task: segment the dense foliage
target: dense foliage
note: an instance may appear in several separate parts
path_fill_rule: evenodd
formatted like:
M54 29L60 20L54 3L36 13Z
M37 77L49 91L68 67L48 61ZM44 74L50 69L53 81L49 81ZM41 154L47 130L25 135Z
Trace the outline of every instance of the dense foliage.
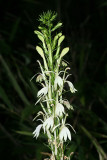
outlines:
M31 160L35 159L40 160L50 155L50 150L46 145L46 137L40 134L40 138L34 141L32 133L38 123L37 121L31 122L40 109L39 103L37 106L34 105L37 100L37 93L40 88L35 82L35 77L32 82L30 80L33 75L39 72L38 64L36 61L41 57L36 53L35 46L39 43L33 31L37 28L38 24L37 20L38 16L42 11L46 11L50 9L58 12L59 18L63 23L64 25L62 29L63 33L66 37L66 40L63 46L70 46L70 50L69 54L65 56L71 70L71 81L75 82L75 86L78 91L73 97L68 93L66 93L67 98L69 99L74 108L74 113L70 112L70 118L68 118L67 122L72 124L76 131L76 134L72 133L72 143L67 144L66 149L66 154L72 153L71 159L76 160L107 160L107 124L106 120L107 110L107 66L106 62L107 56L107 50L106 46L107 42L107 32L106 30L107 26L106 22L107 16L107 2L101 0L73 1L67 0L66 2L62 0L50 1L43 1L25 0L15 1L11 0L5 3L1 0L0 3L1 8L0 13L0 37L0 158L10 160L14 159Z

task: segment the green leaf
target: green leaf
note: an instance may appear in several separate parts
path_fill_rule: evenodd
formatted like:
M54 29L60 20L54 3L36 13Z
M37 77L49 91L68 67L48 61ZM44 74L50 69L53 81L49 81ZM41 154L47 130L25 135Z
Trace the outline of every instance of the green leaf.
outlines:
M5 103L6 104L8 104L6 105L10 108L9 109L13 110L13 108L14 108L9 99L4 89L0 86L0 96L3 100Z
M29 105L31 106L27 106L22 110L21 115L21 121L22 123L24 119L25 120L29 118L30 116L36 112L37 109L38 111L37 105L36 107L33 105Z
M18 30L21 19L22 18L17 18L17 19L13 25L12 30L10 33L9 40L11 43L13 41L16 35L17 31Z
M104 151L103 149L98 142L91 134L84 126L80 125L80 127L82 130L91 141L95 147L97 151L100 155L101 156L106 160L107 159L107 155Z
M15 131L16 133L27 136L33 136L32 132L24 131Z
M69 158L69 155L71 160L73 157L73 152L74 154L78 146L76 146L78 145L72 142L72 145L69 145L71 146L67 149L66 154Z
M31 81L29 83L32 91L32 95L33 94L36 99L38 97L36 96L38 91L38 90L35 84Z
M22 90L14 77L14 76L11 71L7 64L6 63L2 56L0 56L0 60L1 60L3 67L4 65L4 69L5 69L8 76L11 82L11 83L18 94L19 96L26 105L30 105L29 101L28 100L24 94Z

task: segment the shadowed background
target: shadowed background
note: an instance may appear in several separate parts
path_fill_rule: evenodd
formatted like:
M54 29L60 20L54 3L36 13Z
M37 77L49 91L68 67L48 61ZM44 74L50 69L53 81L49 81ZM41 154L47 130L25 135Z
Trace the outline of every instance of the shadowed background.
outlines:
M68 121L73 125L77 133L75 135L71 130L72 136L72 140L66 147L65 154L74 152L70 159L77 160L107 160L107 85L107 22L107 0L65 0L22 0L16 1L12 0L6 1L0 0L0 75L0 159L17 160L41 160L46 157L50 153L50 149L47 146L47 140L42 131L42 133L37 140L33 138L32 133L37 125L37 121L32 121L36 114L40 109L39 104L35 106L37 92L40 88L34 79L30 82L32 76L40 71L36 61L41 58L36 51L35 46L40 42L34 34L34 30L38 27L39 23L37 20L39 15L44 11L44 12L48 10L56 11L58 14L57 20L63 22L63 28L61 29L66 38L62 47L70 46L70 52L64 57L69 63L71 75L70 80L74 83L75 87L78 91L75 95L69 93L66 95L74 107L74 111L70 111Z

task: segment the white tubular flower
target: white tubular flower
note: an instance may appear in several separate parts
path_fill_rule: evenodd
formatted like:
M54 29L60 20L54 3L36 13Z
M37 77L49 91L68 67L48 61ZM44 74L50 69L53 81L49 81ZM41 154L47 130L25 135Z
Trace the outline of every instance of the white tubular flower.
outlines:
M48 87L43 87L39 92L38 90L37 97L40 97L46 95L48 91Z
M62 116L64 112L64 106L62 105L63 104L57 103L55 112L56 116Z
M45 126L47 130L48 129L51 127L51 130L54 124L54 121L52 116L48 118L47 118L43 124L44 131L45 133Z
M59 85L57 86L61 87L63 86L63 79L59 76L58 75L55 79L55 86Z
M67 136L70 141L71 139L71 134L69 130L66 126L62 126L60 130L59 137L59 138L62 142L63 138L66 142L67 140Z
M37 139L40 133L41 127L44 125L41 124L39 125L38 125L33 133L35 135L33 136L37 138L35 139Z
M77 91L74 87L72 83L70 81L66 81L68 84L70 88L70 90L73 94L74 93Z

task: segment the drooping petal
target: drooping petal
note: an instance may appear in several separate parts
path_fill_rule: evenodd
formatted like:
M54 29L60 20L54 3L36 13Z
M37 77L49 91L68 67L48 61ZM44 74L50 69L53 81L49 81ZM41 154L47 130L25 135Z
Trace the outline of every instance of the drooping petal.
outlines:
M36 79L36 82L42 82L43 78L43 75L41 74L39 74Z
M47 118L43 124L44 131L45 133L45 127L48 129L53 127L54 122L53 117L48 117L50 118Z
M71 139L71 134L68 128L66 126L66 132L69 139L70 141Z
M72 105L71 106L68 100L64 100L60 101L67 107L67 109L75 110L74 109Z
M62 115L64 112L64 106L62 104L58 103L57 102L55 113L57 116L62 116Z
M71 134L69 130L66 126L62 126L64 127L61 127L59 135L59 138L62 142L63 138L66 142L67 140L67 136L70 141L71 139Z
M38 138L38 137L40 133L41 127L44 125L41 124L39 125L38 125L33 133L34 135L34 137Z
M63 79L59 76L58 75L55 79L55 86L59 85L57 86L61 87L63 86Z
M47 94L48 90L48 87L43 87L39 92L38 90L37 97L39 97Z
M72 83L70 81L66 81L68 84L70 88L70 90L73 94L74 93L77 91L74 87Z
M64 138L65 142L67 139L67 134L65 126L63 129L64 134L63 132Z
M69 109L70 109L70 104L68 100L64 100L62 101L65 106Z

